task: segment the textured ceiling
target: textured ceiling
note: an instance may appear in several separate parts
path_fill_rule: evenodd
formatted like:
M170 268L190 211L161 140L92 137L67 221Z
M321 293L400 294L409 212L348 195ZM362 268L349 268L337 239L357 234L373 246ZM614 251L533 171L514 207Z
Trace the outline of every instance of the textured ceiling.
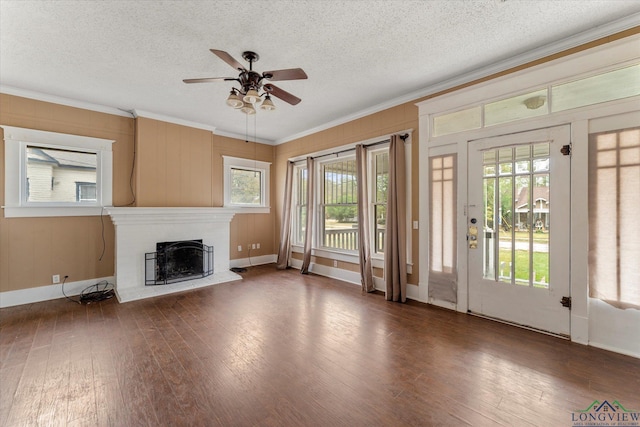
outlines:
M402 99L414 99L430 87L532 51L541 52L563 39L584 40L636 25L640 22L640 0L555 0L517 1L484 0L284 1L80 1L0 1L0 89L7 93L37 94L44 99L62 98L202 125L223 134L254 137L267 142L278 142ZM210 48L224 50L244 64L241 53L251 49L261 56L253 68L259 71L297 67L304 68L310 79L274 83L303 100L295 107L275 98L276 112L259 112L250 118L224 104L232 82L184 85L182 78L237 77L234 69L211 53Z

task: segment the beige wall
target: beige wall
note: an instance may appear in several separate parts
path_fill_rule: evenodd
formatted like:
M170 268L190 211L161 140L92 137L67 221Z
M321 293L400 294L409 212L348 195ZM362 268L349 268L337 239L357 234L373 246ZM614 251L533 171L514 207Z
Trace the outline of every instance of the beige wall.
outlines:
M136 125L137 167L136 184L138 191L136 205L140 207L171 206L221 207L224 203L223 176L223 155L273 163L275 150L273 146L216 135L209 131L145 118L138 118ZM275 212L267 214L237 214L232 221L230 231L230 256L231 260L275 254L275 236L273 227ZM250 244L260 244L260 249L248 250ZM272 195L276 189L272 179L270 191ZM242 246L242 251L238 251L238 246Z
M281 209L283 202L283 192L286 170L286 166L288 159L323 150L358 142L385 135L413 128L411 151L412 165L411 193L412 205L411 220L418 220L418 201L420 188L417 174L418 162L418 109L412 101L332 128L276 146L276 162L274 170L274 180L277 187L275 204L276 208L276 227L279 234L282 215ZM413 269L412 274L408 275L408 283L417 284L418 277L418 230L412 230L412 243ZM351 271L359 271L358 265L340 261L337 267ZM314 262L323 265L332 265L332 261L318 257L314 257ZM376 276L382 277L381 270L375 269Z
M110 218L90 217L6 218L0 215L0 292L49 285L53 274L69 275L68 281L78 281L113 275L114 267L114 230ZM0 93L0 124L19 127L115 140L113 147L113 204L127 204L131 198L129 187L130 168L133 161L134 119L27 99ZM0 205L4 205L4 134L0 143ZM99 260L103 251L102 224L104 224L105 248L103 258Z
M224 205L224 172L222 155L273 163L275 148L270 145L261 144L215 135L210 131L139 117L136 121L136 186L138 190L136 197L138 207L163 206L184 206L217 207ZM231 259L239 259L275 253L273 224L275 215L273 211L268 214L237 214L231 223ZM260 243L260 249L247 250L250 243ZM276 190L272 179L271 194ZM242 251L238 251L238 246L242 246Z
M241 140L214 135L208 131L140 117L136 119L70 107L0 93L0 124L19 127L115 140L113 147L113 205L118 206L130 205L141 207L165 206L176 207L188 206L215 207L223 205L223 155L252 159L273 163L275 148L269 145L252 143ZM5 218L3 214L0 218L0 292L50 285L52 274L69 275L69 283L114 275L114 227L109 217L81 217ZM275 254L274 212L268 214L237 214L231 224L231 259L237 259ZM4 142L0 140L0 204L4 204ZM260 249L247 251L249 243L260 243ZM105 238L103 255L102 229L103 225ZM132 175L135 143L135 168ZM133 204L132 185L135 193L135 203ZM271 193L276 190L272 179ZM242 252L237 251L238 245L242 246Z

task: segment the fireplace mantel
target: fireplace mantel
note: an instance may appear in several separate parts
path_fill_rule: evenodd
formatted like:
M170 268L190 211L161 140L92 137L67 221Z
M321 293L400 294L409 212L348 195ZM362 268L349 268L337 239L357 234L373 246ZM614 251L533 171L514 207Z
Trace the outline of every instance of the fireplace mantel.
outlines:
M125 302L183 291L241 279L241 276L229 271L230 263L229 249L230 243L230 223L237 211L225 208L179 207L109 207L104 210L109 214L115 226L116 236L115 264L116 292L119 302ZM196 240L201 238L204 244L214 247L214 274L208 277L172 284L152 286L145 286L144 273L145 253L154 252L158 242L186 240Z

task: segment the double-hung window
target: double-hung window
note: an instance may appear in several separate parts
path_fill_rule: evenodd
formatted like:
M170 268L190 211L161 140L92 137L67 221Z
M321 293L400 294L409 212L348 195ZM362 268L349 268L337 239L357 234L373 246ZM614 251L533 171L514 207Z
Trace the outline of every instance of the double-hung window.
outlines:
M294 169L292 204L292 236L295 247L304 245L307 211L311 203L315 206L314 221L314 253L319 256L357 263L359 225L358 220L358 189L363 186L358 182L355 152L348 147L340 147L337 155L318 153L315 159L315 171L314 200L307 200L308 169L301 161ZM387 216L387 206L389 175L389 144L384 141L373 141L368 145L366 167L368 211L370 251L376 268L382 267L384 252ZM411 151L409 147L406 151L404 171L406 175L407 194L411 194ZM409 270L411 265L411 222L408 216L407 223L407 265ZM407 197L406 213L410 216L411 208L411 198ZM411 144L410 139L405 144Z
M355 157L328 161L321 164L321 183L320 226L320 239L322 247L331 249L347 251L356 251L358 239L358 219L357 192L358 188Z

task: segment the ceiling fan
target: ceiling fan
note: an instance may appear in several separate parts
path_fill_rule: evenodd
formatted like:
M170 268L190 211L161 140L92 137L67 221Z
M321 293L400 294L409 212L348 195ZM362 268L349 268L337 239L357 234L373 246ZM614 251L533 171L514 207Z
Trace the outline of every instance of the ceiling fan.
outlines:
M253 63L259 61L259 55L251 51L246 51L241 55L249 64L248 70L228 53L222 50L210 49L215 55L240 72L238 77L221 77L205 78L183 79L184 83L201 83L223 81L238 81L240 88L232 88L226 103L233 108L238 109L249 115L256 112L254 105L264 96L260 109L274 110L275 106L271 100L272 95L292 105L297 105L301 99L282 89L270 83L264 83L264 80L277 81L304 79L309 78L301 68L296 68L267 71L260 74L253 70ZM259 90L263 90L262 95Z

